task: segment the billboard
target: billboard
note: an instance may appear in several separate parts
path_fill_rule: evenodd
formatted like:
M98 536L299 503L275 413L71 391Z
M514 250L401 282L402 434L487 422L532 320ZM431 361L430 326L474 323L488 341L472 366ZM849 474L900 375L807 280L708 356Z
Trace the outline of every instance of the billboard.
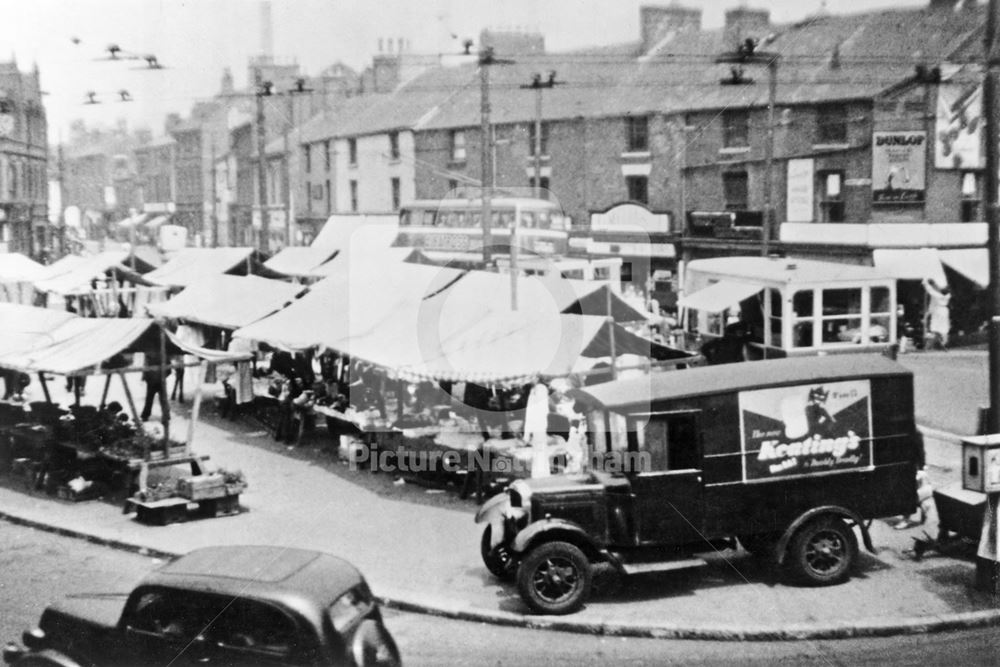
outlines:
M744 482L795 477L819 473L872 470L871 388L868 379L837 382L774 388L741 392L739 398L743 477Z
M982 83L960 84L949 83L938 86L938 96L935 123L935 169L975 169L984 167L982 120Z
M873 203L915 203L923 202L925 197L926 147L926 133L921 131L884 131L873 133L873 150L872 173Z

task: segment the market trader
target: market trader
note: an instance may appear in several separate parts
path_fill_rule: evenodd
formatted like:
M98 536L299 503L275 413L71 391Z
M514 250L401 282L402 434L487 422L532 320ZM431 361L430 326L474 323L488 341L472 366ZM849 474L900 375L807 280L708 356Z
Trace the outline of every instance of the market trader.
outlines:
M162 377L160 368L147 368L142 375L143 381L146 385L146 392L144 404L140 417L142 421L147 421L150 417L155 398L159 395L162 415L161 419L165 424L169 419L169 409L166 402L165 385L165 379L170 373L170 368L164 369ZM147 360L147 366L159 366L159 359L150 356Z

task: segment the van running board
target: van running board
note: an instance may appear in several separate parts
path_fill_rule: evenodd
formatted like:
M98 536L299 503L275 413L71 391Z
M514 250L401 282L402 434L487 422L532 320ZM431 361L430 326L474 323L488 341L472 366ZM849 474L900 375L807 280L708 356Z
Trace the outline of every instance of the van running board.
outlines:
M663 561L641 562L629 563L621 562L622 569L627 575L644 574L701 567L706 566L707 562L701 558L696 557L691 558Z

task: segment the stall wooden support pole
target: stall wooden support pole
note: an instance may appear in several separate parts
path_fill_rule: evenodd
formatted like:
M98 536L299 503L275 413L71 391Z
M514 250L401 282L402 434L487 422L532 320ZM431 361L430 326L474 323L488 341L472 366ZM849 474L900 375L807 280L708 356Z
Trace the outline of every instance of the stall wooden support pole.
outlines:
M607 316L610 354L611 364L611 379L617 379L616 356L616 346L614 326L615 322L612 312L612 300L610 280L607 285L606 294Z
M184 454L189 455L191 451L191 447L194 437L195 425L199 417L200 407L202 399L202 387L207 368L207 361L203 360L195 369L195 395L193 401L192 408L188 425Z
M80 383L77 376L70 376L72 382L74 398L74 403L76 406L80 406L81 393L80 390Z
M105 376L105 381L100 403L98 407L103 410L105 406L111 382L111 375L109 374Z
M159 332L159 340L160 354L159 365L160 387L159 398L161 410L161 418L164 433L162 442L164 455L166 459L169 455L169 434L170 410L166 392L166 338L161 325Z
M51 394L50 394L44 372L39 371L38 375L41 386L47 402L52 404Z

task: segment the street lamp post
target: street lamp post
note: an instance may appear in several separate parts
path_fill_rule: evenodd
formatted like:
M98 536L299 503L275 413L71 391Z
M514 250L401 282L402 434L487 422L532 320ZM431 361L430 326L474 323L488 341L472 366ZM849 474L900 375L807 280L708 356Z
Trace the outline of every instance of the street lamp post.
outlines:
M769 256L771 240L774 236L773 173L774 149L774 124L777 90L777 74L779 55L775 53L757 51L757 41L752 39L747 39L735 51L725 53L716 58L716 63L732 64L737 68L745 64L766 65L768 72L767 136L765 144L764 189L764 216L761 237L761 255ZM734 69L732 79L723 81L724 84L750 84L753 80L742 78L742 69Z

